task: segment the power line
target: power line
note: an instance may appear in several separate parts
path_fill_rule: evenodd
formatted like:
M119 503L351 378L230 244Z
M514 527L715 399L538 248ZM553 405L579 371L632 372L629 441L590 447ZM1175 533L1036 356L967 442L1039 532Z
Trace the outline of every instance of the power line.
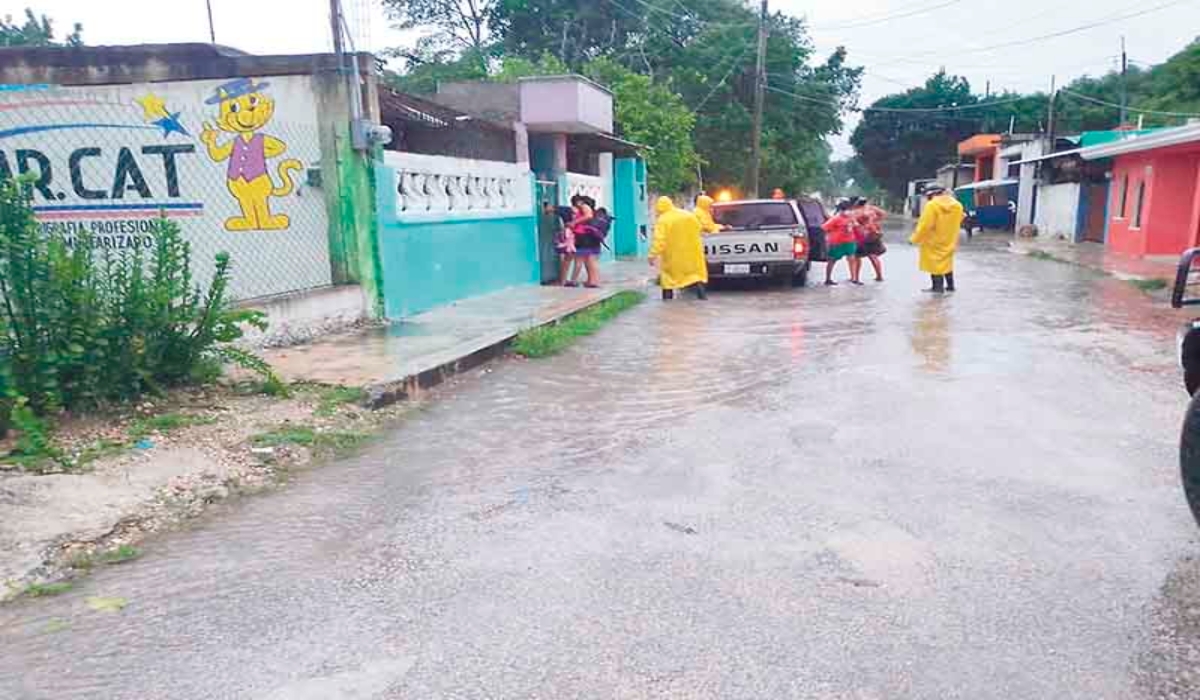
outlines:
M957 50L958 54L984 52L1002 48L1026 45L1092 29L1116 22L1134 18L1162 10L1172 6L1195 0L1169 0L1157 5L1128 13L1113 15L1088 23L1074 27L1042 35L975 48L961 49ZM912 56L928 56L940 53L936 51L926 51Z
M1131 112L1142 114L1148 114L1164 116L1183 117L1200 117L1200 113L1189 113L1135 108L1131 106L1123 107ZM1117 109L1124 109L1121 104L1111 102L1079 93L1073 91L1062 87L1059 91L1067 94L1078 99Z
M691 110L695 113L699 113L700 110L725 83L739 64L742 59L749 50L751 45L747 43L742 49L734 60L725 74L703 99Z
M960 3L963 0L948 0L937 4L913 9L888 15L887 14L868 19L852 20L846 23L830 25L813 25L813 29L825 31L830 30L850 29L864 27L930 12Z
M698 16L679 13L651 3L646 0L636 0L634 1L651 11L658 12L673 18L690 22L696 22L706 26L713 27L725 26L730 27L740 27L756 25L758 20L750 20L738 22L721 22L713 20L706 20Z
M789 96L800 100L864 113L873 111L895 113L933 114L963 111L973 109L983 109L1040 98L1037 94L999 100L994 100L964 105L930 108L900 108L878 107L847 108L835 101L813 97L778 88L767 84L766 89L776 93Z

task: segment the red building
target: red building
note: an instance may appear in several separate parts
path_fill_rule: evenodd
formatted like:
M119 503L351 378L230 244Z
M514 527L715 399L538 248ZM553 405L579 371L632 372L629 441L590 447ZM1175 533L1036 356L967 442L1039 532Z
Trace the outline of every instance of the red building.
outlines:
M1108 247L1117 252L1138 255L1177 255L1184 249L1200 245L1200 124L1190 124L1083 149L1080 154L1085 160L1113 159L1109 192L1106 239Z
M1001 173L996 173L995 168L997 157L1003 138L1000 134L978 134L959 143L957 149L959 156L974 160L975 168L974 182L986 181L1005 175Z

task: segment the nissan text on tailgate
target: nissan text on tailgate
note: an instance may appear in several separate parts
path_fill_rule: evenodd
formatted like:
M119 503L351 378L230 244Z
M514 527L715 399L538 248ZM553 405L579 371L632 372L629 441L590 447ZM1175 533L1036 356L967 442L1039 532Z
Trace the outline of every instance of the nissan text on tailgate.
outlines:
M803 220L793 201L782 200L745 200L715 203L712 209L714 220L725 227L722 231L704 236L705 254L710 278L768 278L789 280L795 286L804 286L809 268L809 246Z

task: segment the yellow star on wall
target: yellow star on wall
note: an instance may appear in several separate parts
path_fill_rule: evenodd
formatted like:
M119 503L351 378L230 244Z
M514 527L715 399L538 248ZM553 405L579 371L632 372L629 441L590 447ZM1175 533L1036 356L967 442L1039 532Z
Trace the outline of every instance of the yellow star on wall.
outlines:
M169 116L165 106L165 101L160 97L152 93L148 94L135 100L144 109L144 120L149 121Z

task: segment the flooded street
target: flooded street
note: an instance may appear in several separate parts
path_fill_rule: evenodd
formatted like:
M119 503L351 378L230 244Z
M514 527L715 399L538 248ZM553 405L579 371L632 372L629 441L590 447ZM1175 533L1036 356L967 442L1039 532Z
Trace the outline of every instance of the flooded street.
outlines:
M0 698L32 699L649 698L1041 699L1195 698L1200 691L1200 545L1178 483L1176 444L1186 399L1173 356L1178 315L1130 285L1080 268L1008 254L977 243L960 252L956 296L921 295L913 248L895 241L886 257L888 282L863 286L715 290L709 302L650 300L561 356L543 361L503 360L439 390L425 409L356 458L301 474L280 493L245 501L188 530L151 542L140 560L100 570L67 595L0 607ZM119 613L95 612L85 602L91 596L125 598Z

